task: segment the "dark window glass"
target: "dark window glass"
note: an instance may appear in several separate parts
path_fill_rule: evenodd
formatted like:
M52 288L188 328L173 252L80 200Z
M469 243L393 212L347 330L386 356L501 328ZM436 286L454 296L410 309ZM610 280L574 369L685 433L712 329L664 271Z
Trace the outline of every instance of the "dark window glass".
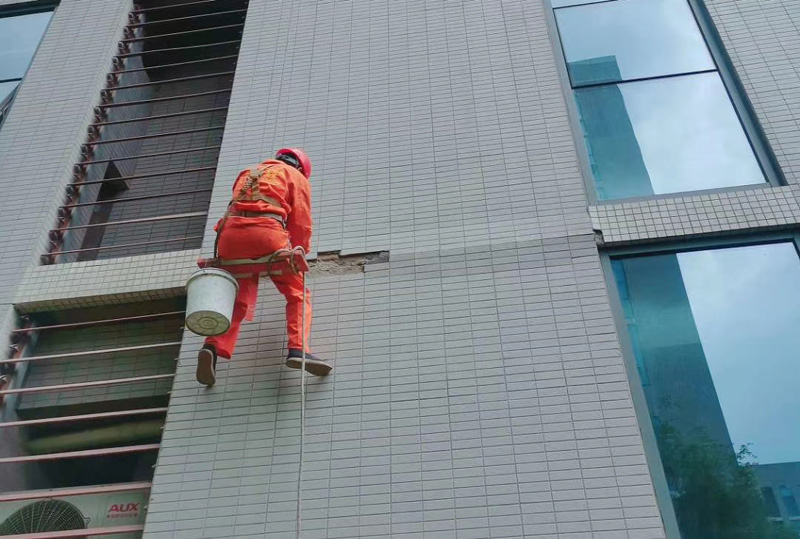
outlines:
M625 83L577 89L575 95L599 199L612 199L762 183L766 181L718 74L706 73L673 78Z
M767 516L774 518L780 518L780 511L778 507L777 502L774 491L771 487L763 487L761 490L765 505Z
M104 178L105 182L101 185L95 202L100 203L93 206L88 225L98 225L108 222L114 207L113 201L117 200L122 192L127 191L127 184L123 181L113 181L123 176L113 162L108 165ZM101 246L107 228L98 226L86 229L81 246L82 252L78 254L77 261L83 261L96 260L100 251L96 249ZM104 204L101 202L109 202Z
M621 0L613 2L581 6L555 11L572 84L576 87L588 84L610 82L715 69L714 63L686 0Z
M780 494L784 504L787 514L791 517L795 517L800 516L800 508L798 508L798 505L792 489L786 486L782 485L780 488Z
M800 258L793 242L774 244L621 258L611 261L642 380L648 380L643 388L659 451L683 539L785 538L786 528L769 526L768 516L776 514L761 495L765 484L793 484L800 475L800 416L800 391L796 390L800 372Z

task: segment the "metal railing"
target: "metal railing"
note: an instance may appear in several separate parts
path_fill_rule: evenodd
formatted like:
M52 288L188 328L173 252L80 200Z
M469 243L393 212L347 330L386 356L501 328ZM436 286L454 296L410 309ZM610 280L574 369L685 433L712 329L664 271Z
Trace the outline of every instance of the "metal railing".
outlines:
M43 264L153 252L199 246L202 239L201 223L190 220L206 217L210 196L183 199L187 211L170 214L158 200L210 194L216 169L248 1L197 0L131 10L110 71L82 148L82 159L75 164L72 182L67 187L56 225L51 231L48 251L40 257ZM160 164L154 161L145 174L136 174L136 168L146 160L188 155L193 162L184 162L177 170L151 171ZM173 175L183 175L181 189L146 192L149 183L137 184L135 180L146 179L168 183ZM186 226L166 228L166 232L150 237L151 229L142 225L187 219ZM102 177L96 167L125 161L127 176L117 173ZM117 204L143 204L137 215L157 215L127 220ZM100 198L97 189L86 191L87 186L124 185L125 195L112 190ZM153 152L163 140L167 144L178 147ZM157 71L170 78L141 79ZM119 109L143 108L127 116ZM92 207L102 208L88 222ZM190 190L185 182L190 180L195 184ZM123 154L117 157L108 154L113 151ZM144 63L131 63L136 57ZM171 105L182 100L184 105Z
M173 23L199 19L208 17L212 17L225 15L238 14L245 15L247 11L246 9L237 9L235 10L224 11L218 12L201 14L160 20L150 21L128 25L128 27L132 29L151 25Z
M133 482L129 483L125 483L84 487L51 489L7 493L0 493L0 503L26 501L31 500L68 497L97 494L106 494L122 492L127 492L139 490L148 490L152 487L152 483L148 482Z
M99 537L119 534L136 533L144 530L144 525L124 525L126 526L105 527L52 532L39 532L27 534L17 534L3 537L5 539L68 539L92 537Z
M97 449L63 452L47 454L6 457L0 458L0 464L11 464L69 459L74 458L85 458L103 456L121 455L125 454L146 452L160 449L160 444L142 444L138 445L115 447Z
M181 335L183 310L168 310L154 313L37 326L29 319L25 326L12 331L12 339L15 343L10 357L0 361L0 367L11 379L19 364L36 365L46 365L52 361L95 361L99 358L130 357L139 357L144 353L152 353L162 360L171 361L163 353L173 350L176 358L181 341L175 338ZM171 320L175 334L172 339L153 343L41 354L29 354L27 349L36 334L63 332L116 325L124 326L116 331L124 331L125 324L137 324L137 331L141 331L142 323L156 324L169 334L173 330L161 324ZM96 421L134 419L141 416L165 416L167 409L162 403L144 408L141 400L134 400L135 405L127 409L113 409L87 413L79 413L74 409L68 414L0 422L0 430L54 427ZM8 397L34 394L70 392L103 387L109 387L133 384L172 381L175 376L174 372L68 383L0 388L0 407L4 406ZM91 447L74 451L67 450L37 454L6 456L0 458L0 465L7 465L73 459L114 456L155 451L160 447L160 443L140 443L111 447ZM130 486L90 487L75 489L74 495L94 489L131 490L141 488L142 483L131 483ZM0 495L0 502L24 499L36 499L36 493L18 493L11 495Z

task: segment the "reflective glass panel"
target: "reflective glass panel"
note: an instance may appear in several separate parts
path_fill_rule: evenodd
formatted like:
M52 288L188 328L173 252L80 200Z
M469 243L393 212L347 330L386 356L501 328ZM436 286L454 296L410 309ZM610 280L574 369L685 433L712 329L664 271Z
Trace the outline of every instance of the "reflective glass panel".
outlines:
M670 78L577 89L575 94L598 196L602 200L762 183L766 181L718 74L707 73Z
M787 512L790 517L795 517L800 516L800 509L798 506L797 501L792 488L781 484L780 490L781 496L783 500L785 508Z
M0 83L0 104L2 104L6 98L10 95L19 83L18 81L12 81L10 82Z
M776 518L780 518L781 516L775 496L774 491L771 487L762 487L761 489L762 497L764 501L767 514L768 517Z
M774 486L800 483L800 324L800 258L793 242L624 258L611 261L648 409L654 427L660 455L683 539L736 538L760 539L789 538L787 527L771 527L767 516L776 512L774 496L766 501L761 493L778 490Z
M50 20L53 12L43 12L0 18L0 80L23 77Z
M555 11L568 68L573 86L685 73L716 68L686 0L621 0L612 2L582 6Z
M552 0L552 6L555 8L585 4L598 2L612 1L610 0Z

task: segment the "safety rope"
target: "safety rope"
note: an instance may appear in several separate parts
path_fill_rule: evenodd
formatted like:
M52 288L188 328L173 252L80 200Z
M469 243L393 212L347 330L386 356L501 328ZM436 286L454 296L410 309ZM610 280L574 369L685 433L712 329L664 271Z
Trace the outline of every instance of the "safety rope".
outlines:
M306 344L305 340L306 336L306 273L302 271L302 285L303 291L302 295L301 322L301 334L302 354L301 358L300 409L300 444L297 492L296 525L296 538L300 539L302 528L302 483L304 451L304 434L305 412L305 403L306 399L305 390L306 373L305 369L306 359Z

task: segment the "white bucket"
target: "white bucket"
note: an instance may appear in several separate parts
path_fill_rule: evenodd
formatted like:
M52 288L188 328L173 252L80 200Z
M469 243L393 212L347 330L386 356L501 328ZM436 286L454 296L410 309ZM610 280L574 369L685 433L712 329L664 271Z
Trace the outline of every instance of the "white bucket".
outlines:
M214 336L223 334L230 328L232 313L239 284L229 272L215 268L206 268L199 270L192 275L187 283L186 328L201 336Z

